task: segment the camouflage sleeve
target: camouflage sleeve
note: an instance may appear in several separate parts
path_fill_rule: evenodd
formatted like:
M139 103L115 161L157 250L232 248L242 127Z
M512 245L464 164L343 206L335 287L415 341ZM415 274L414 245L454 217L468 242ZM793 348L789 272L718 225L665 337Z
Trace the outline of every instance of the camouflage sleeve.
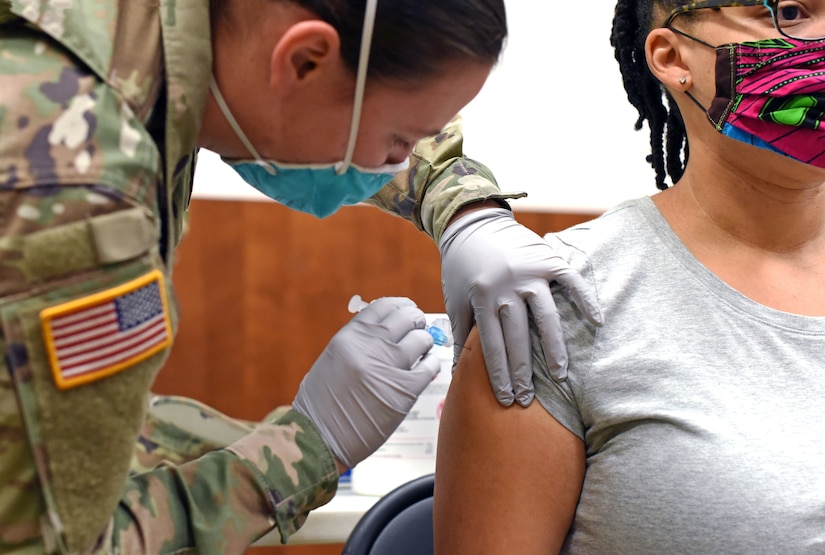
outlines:
M491 199L501 200L525 197L524 192L502 193L492 173L485 165L463 156L463 139L461 117L457 115L442 131L439 135L421 140L416 146L411 157L409 170L397 176L367 202L389 212L409 220L438 243L450 220L461 207L471 203Z
M104 553L168 553L194 549L203 554L243 553L251 544L276 526L284 543L303 524L309 511L328 502L334 496L337 485L337 471L333 456L310 421L295 411L287 410L264 422L225 449L217 449L178 466L164 463L152 471L132 476L128 482L108 533ZM228 438L243 431L244 426L210 413L209 417L235 430L218 432ZM177 437L206 437L200 449L221 441L205 430L205 434L183 433Z

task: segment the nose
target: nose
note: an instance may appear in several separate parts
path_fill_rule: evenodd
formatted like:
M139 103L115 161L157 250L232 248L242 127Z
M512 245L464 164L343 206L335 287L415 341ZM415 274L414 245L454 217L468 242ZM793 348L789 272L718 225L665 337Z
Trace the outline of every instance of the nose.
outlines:
M386 165L394 165L402 163L407 157L407 155L393 155L388 156L385 162Z
M411 155L415 145L411 143L401 143L395 145L388 154L384 163L393 165L398 164L403 162Z

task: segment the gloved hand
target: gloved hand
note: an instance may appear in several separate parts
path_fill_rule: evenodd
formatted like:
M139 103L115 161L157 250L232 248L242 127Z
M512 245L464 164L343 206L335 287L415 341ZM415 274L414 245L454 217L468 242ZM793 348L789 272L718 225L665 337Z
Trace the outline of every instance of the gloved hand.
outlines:
M595 325L601 325L601 313L592 288L538 235L516 222L511 212L503 208L490 208L475 211L461 217L447 228L440 241L443 292L454 335L454 360L457 361L473 323L477 323L491 383L498 402L507 407L515 401L527 407L533 399L531 343L527 307L532 312L551 374L557 380L565 380L567 373L567 352L563 338L560 319L550 288L550 281L556 281L565 287L575 303Z
M425 329L426 321L424 313L410 300L405 298L389 297L376 300L357 314L333 338L303 380L292 407L312 420L337 459L350 469L380 447L403 420L421 393L440 371L440 363L436 355L429 352L434 341Z

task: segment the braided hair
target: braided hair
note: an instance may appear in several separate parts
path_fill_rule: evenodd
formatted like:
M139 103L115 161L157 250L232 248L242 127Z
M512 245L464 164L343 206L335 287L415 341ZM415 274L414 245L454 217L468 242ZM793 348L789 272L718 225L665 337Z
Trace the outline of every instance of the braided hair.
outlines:
M619 64L625 90L629 101L637 110L639 115L634 128L640 130L646 120L650 131L651 154L646 157L655 172L657 189L663 190L669 188L665 180L668 175L672 183L676 183L682 176L688 159L689 149L683 120L675 102L649 70L646 62L644 46L647 35L654 27L654 14L661 12L667 12L680 5L685 4L687 0L618 0L615 11L611 36L615 57Z

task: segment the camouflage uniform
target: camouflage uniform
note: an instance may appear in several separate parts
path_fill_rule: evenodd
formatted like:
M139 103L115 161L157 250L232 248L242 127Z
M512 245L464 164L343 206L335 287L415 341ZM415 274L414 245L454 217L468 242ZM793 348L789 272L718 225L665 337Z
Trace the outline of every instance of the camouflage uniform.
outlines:
M150 397L150 387L169 350L177 321L171 275L173 250L180 240L196 159L195 141L207 95L211 64L208 0L0 0L0 349L5 367L0 375L0 553L241 553L255 540L277 526L284 542L303 522L308 511L327 502L337 490L337 473L334 459L312 423L292 409L279 410L257 425L232 420L192 401ZM461 157L460 120L456 120L438 137L421 142L411 169L371 199L379 207L408 219L437 240L460 205L486 198L504 198L485 167ZM222 424L223 433L199 433L164 420L164 405L191 406L204 420ZM77 322L91 322L103 311L114 313L118 328L94 328L112 347L87 353L90 332L78 331ZM134 330L151 323L153 336Z

